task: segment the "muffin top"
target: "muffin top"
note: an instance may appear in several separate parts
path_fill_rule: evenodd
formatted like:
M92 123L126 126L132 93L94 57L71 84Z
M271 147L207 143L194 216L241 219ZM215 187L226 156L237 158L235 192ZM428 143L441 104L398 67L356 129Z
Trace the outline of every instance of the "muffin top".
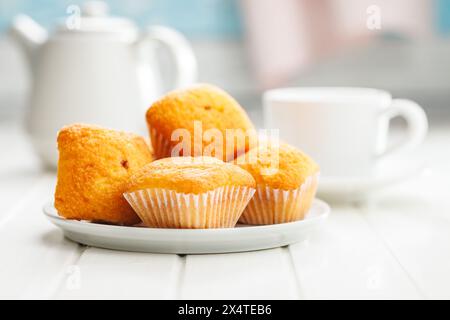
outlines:
M278 145L270 143L264 144L264 143L236 159L235 163L250 173L255 180L257 185L269 186L274 189L291 190L299 188L305 181L308 177L318 173L319 169L318 165L308 156L299 150L287 144L283 143Z
M63 143L68 141L75 137L82 140L93 139L99 138L112 141L123 140L140 140L145 141L143 137L136 134L107 128L101 126L89 124L79 123L72 124L62 127L58 133L57 140L59 144ZM119 141L122 143L125 141Z
M120 153L119 149L124 153L135 150L136 147L140 149L141 153L140 153L145 160L147 162L152 159L152 150L149 143L142 136L132 133L110 129L95 125L77 123L71 125L65 126L59 131L57 137L58 149L72 150L77 148L81 150L92 151L98 155L106 155L110 152ZM90 155L85 152L85 156L88 157Z
M148 164L132 176L127 188L127 192L131 192L144 189L159 188L167 189L182 193L190 193L197 194L213 190L219 187L231 185L236 186L255 187L255 181L249 173L235 165L210 157L173 157L158 160Z
M246 113L238 103L228 94L222 90L214 86L206 84L198 84L185 89L172 91L154 103L147 111L146 116L149 125L156 128L160 134L170 137L174 129L182 128L193 130L193 121L197 120L202 121L203 130L216 128L222 131L229 129L254 129Z
M105 164L113 162L114 158L121 159L118 163L122 168L127 169L141 167L143 163L149 163L152 159L152 152L150 147L143 137L136 134L104 128L96 125L82 124L78 123L63 127L58 133L57 140L60 156L60 160L74 160L72 159L65 159L65 154L72 154L76 153L80 155L80 159L76 159L79 162L95 164L96 167L101 167L103 163L98 163L104 160ZM129 155L136 159L128 159Z
M254 127L243 108L232 97L222 90L214 86L205 84L197 84L185 89L178 90L170 92L154 103L148 110L146 114L146 118L149 128L156 131L160 135L166 139L172 147L179 142L170 140L173 132L178 129L185 129L191 134L192 146L191 154L184 154L185 156L204 155L202 148L213 141L207 138L207 130L215 136L217 132L222 135L223 150L221 155L211 154L220 159L225 161L232 160L239 154L244 153L249 150L250 138L254 136ZM231 131L227 133L232 134L231 130L243 136L245 141L238 142L241 143L228 150L226 149L227 129ZM200 126L203 134L200 141L195 140L194 136L195 128ZM156 156L166 157L171 156L168 154ZM218 143L215 139L214 146Z

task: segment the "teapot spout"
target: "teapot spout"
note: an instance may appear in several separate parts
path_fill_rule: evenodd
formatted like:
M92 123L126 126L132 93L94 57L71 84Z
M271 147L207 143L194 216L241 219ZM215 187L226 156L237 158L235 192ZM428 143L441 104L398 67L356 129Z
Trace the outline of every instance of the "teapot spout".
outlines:
M15 17L13 21L12 25L10 29L10 33L14 40L18 43L22 50L29 63L32 70L34 69L34 62L36 53L41 45L47 41L48 35L46 30L34 20L30 17L22 14Z

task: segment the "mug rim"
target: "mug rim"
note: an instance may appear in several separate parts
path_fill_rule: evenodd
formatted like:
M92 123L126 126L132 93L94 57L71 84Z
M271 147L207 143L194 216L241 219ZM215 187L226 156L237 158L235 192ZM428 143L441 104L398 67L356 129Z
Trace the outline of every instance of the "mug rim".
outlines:
M334 86L312 87L291 87L277 88L268 90L263 93L263 102L266 103L270 102L281 103L296 103L303 102L312 103L335 104L351 102L361 102L365 101L373 103L375 98L379 98L376 102L384 102L383 105L389 105L392 100L392 95L387 91L380 89L365 87L346 87Z

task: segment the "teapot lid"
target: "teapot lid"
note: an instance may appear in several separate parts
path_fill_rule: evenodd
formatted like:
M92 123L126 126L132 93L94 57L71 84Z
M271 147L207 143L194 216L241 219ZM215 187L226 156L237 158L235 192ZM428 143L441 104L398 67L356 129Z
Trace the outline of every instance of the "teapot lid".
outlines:
M112 16L109 15L109 6L103 1L88 1L83 4L81 8L75 5L69 6L67 9L68 17L61 23L57 29L58 33L100 33L120 36L121 38L126 37L127 39L131 37L135 38L137 34L137 29L135 24L130 20L125 18Z

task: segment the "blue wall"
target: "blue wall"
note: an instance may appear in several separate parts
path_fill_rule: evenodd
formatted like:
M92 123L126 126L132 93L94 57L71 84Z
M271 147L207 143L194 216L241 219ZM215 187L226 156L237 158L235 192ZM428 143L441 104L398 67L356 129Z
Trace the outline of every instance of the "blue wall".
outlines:
M113 14L126 16L132 18L141 26L149 24L162 24L170 26L181 31L191 38L232 38L241 37L242 27L237 0L111 0L107 0ZM84 0L0 0L0 32L5 31L9 25L13 16L19 13L26 13L48 28L52 26L56 19L65 15L67 6L71 4L82 4ZM450 0L429 0L434 5L436 30L442 34L450 34Z
M107 0L111 12L116 15L122 15L132 18L141 26L152 24L162 24L170 26L184 33L191 38L235 38L241 35L241 24L237 0L117 0ZM12 17L19 13L27 13L46 27L51 27L56 19L65 15L67 6L71 4L80 4L85 1L79 0L0 0L0 31L5 31L11 22Z
M436 12L436 16L438 25L438 31L443 34L450 34L450 0L437 0Z

